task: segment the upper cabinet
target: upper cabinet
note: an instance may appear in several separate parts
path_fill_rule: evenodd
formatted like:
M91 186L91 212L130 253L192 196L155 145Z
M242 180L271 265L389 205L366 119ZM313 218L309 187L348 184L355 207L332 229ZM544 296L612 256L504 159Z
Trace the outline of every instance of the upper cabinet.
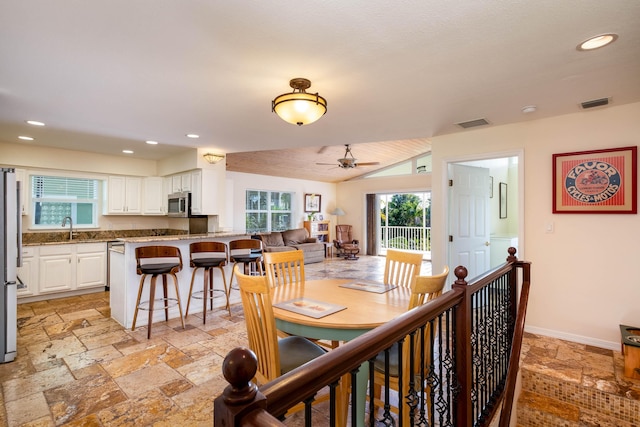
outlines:
M143 181L143 190L142 194L143 202L143 215L166 215L166 207L167 193L165 192L164 183L165 181L163 177L146 177Z
M187 191L191 192L191 213L194 215L219 215L220 207L225 205L223 200L225 192L225 175L224 170L195 169L189 172L185 172L170 176L171 188L171 192L180 192Z
M138 177L109 176L108 180L107 199L107 214L124 214L133 215L142 213L141 204L141 197L142 179Z
M185 173L178 174L172 176L172 193L183 192L188 191L192 191L192 175L189 171Z
M220 215L226 205L225 196L225 188L226 184L224 171L203 169L199 169L191 172L192 214L197 215Z

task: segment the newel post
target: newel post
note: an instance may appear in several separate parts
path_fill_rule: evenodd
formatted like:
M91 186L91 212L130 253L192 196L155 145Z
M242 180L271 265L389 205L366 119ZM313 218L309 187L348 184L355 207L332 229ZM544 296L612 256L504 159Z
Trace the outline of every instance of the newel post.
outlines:
M225 427L231 427L240 426L243 417L254 410L266 408L266 398L258 390L257 386L251 381L257 371L257 357L250 349L243 347L237 347L229 352L225 358L222 367L223 375L230 385L226 387L222 395L218 396L214 402L214 426Z
M455 402L455 409L456 417L454 425L464 427L472 425L472 402L471 398L472 382L472 360L471 337L471 294L468 289L466 278L468 274L468 270L463 266L459 266L455 268L454 273L457 279L452 286L453 289L460 289L463 293L463 301L460 307L456 312L455 317L455 352L456 362L455 371L458 382L458 389L459 393Z

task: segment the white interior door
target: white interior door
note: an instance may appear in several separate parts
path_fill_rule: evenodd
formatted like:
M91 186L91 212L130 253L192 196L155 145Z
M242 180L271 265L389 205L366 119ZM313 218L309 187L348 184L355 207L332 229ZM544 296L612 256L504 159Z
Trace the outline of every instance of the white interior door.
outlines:
M449 191L449 265L452 272L459 265L465 266L468 270L467 281L490 269L490 232L489 169L455 164L449 164L449 171L450 184Z

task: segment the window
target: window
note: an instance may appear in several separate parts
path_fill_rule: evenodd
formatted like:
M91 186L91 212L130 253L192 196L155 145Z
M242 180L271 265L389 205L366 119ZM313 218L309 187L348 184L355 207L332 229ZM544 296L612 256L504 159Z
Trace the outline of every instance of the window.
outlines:
M93 179L73 178L53 176L41 176L33 175L31 179L32 198L33 208L32 225L36 228L59 228L63 220L67 216L72 218L74 226L81 228L97 227L98 193L98 180Z
M246 232L251 233L278 231L286 230L291 228L292 214L292 207L293 193L285 192L277 192L253 190L246 190Z

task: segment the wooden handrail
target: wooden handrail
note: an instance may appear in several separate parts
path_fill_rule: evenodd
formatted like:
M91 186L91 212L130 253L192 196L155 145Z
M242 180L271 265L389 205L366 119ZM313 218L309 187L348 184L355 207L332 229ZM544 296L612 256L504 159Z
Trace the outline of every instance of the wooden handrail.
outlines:
M453 324L454 339L456 396L452 404L455 426L488 425L502 400L501 427L508 426L513 401L525 315L530 283L530 263L517 261L514 248L509 248L509 256L506 263L487 273L475 278L470 284L465 281L467 273L464 267L454 269L457 279L451 290L434 300L404 314L395 319L260 387L251 398L239 399L240 390L251 391L250 380L253 374L240 362L247 359L243 352L228 355L223 365L223 372L230 384L215 401L214 426L282 426L278 418L296 404L312 398L317 391L330 384L336 384L345 375L352 374L365 362L373 359L381 352L444 313L454 317ZM508 278L506 292L502 292L509 300L510 321L508 334L511 345L509 352L511 360L504 364L507 374L506 383L498 384L496 401L492 398L480 415L472 412L472 391L474 385L471 338L472 295L499 281ZM517 323L513 325L518 304L516 304L517 277L519 269L523 271ZM474 349L480 344L476 341Z
M289 408L300 401L310 397L323 386L338 380L344 375L359 367L365 361L372 359L381 351L389 347L406 335L408 330L414 330L425 324L425 319L434 318L441 313L459 304L462 300L462 292L458 290L452 290L434 300L403 314L395 319L368 332L290 372L288 375L279 377L259 389L267 398L267 409L274 414L282 414ZM310 389L310 383L321 385Z
M517 379L525 323L530 287L530 262L518 262L517 265L523 269L521 291L515 328L513 342L512 344L508 372L502 409L500 416L499 427L509 427Z

